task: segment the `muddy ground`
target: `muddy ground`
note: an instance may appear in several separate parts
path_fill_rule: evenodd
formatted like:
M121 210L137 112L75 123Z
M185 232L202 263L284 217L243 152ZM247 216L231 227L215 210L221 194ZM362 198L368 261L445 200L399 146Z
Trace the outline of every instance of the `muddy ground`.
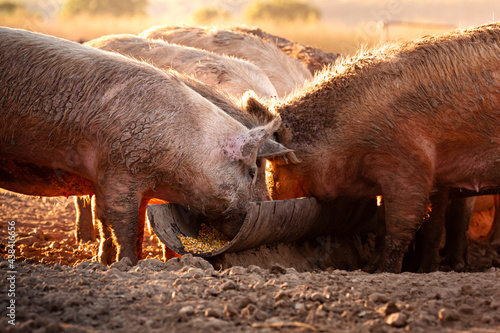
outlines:
M481 241L471 241L471 271L463 273L441 271L429 274L369 274L359 270L347 271L332 268L301 272L282 264L271 264L265 269L254 265L244 268L238 265L228 269L214 268L208 261L188 255L161 263L161 250L155 237L146 232L144 255L146 259L133 268L121 262L107 268L93 261L97 251L97 244L76 245L73 230L75 211L71 199L19 197L3 191L0 195L0 250L2 257L0 264L0 313L0 332L196 332L490 332L500 332L500 289L499 248ZM8 231L14 223L16 231L16 259L12 266L5 260L8 250Z

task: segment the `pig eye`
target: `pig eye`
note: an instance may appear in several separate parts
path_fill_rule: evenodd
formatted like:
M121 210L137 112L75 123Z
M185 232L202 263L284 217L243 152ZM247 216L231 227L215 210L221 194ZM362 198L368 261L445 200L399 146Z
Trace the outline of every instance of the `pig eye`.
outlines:
M249 173L248 173L251 179L254 179L256 173L256 169L258 169L254 166L251 166L249 169Z

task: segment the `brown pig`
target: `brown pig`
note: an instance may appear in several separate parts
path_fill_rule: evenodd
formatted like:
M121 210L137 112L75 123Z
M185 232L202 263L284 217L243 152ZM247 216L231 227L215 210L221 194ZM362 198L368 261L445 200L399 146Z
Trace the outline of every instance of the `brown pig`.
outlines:
M277 160L270 163L273 197L280 198L280 193L296 193L300 195L315 196L327 202L341 196L358 198L382 195L384 199L386 232L385 243L379 270L391 272L400 272L404 252L420 226L428 208L431 191L434 187L459 187L478 190L500 187L500 108L500 24L491 24L473 29L455 31L443 35L423 38L412 42L401 42L366 51L342 61L320 73L305 87L272 106L275 113L281 116L284 125L277 134L285 145L294 150L301 163L287 165Z
M226 92L233 96L242 96L246 91L251 90L261 97L266 98L277 95L276 90L269 79L260 68L249 62L241 59L217 54L203 50L169 43L159 40L152 40L132 35L108 35L86 42L85 45L126 55L152 64L161 69L174 69L179 72L193 76L199 80Z
M296 88L301 86L307 80L312 79L312 75L300 62L288 57L272 43L267 43L255 36L245 33L217 28L209 28L182 26L178 27L174 26L159 26L147 30L140 34L141 37L152 39L160 39L172 43L194 47L206 50L220 54L225 54L250 61L262 69L274 86L277 92L280 97L285 96Z
M258 149L280 124L279 117L264 126L249 129L184 84L175 72L164 72L150 65L121 56L57 38L15 29L0 28L0 187L23 194L41 196L96 195L96 218L101 222L101 244L99 260L106 264L127 257L135 264L141 257L142 239L137 236L143 232L146 204L152 197L192 207L212 219L219 219L231 225L238 222L245 213L255 179L256 161ZM111 254L111 243L117 245L116 259Z

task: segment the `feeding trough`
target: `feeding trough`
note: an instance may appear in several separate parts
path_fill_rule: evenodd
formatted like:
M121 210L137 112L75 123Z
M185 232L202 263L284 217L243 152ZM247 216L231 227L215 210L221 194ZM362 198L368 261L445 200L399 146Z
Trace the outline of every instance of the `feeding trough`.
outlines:
M301 239L314 229L317 218L320 214L321 207L315 198L302 198L296 199L273 201L249 202L247 213L239 231L234 238L221 248L213 251L197 254L206 257L211 257L227 252L234 252L257 247L263 244L272 244L282 242L291 242ZM176 204L148 205L147 212L149 221L159 239L170 249L180 254L187 254L178 236L187 236L196 238L203 223L206 223L203 215Z

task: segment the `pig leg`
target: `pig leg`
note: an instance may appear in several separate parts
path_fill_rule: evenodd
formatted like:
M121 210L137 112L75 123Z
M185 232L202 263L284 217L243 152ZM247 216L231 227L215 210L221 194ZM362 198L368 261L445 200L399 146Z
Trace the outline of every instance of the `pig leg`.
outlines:
M425 273L436 271L438 269L440 260L439 250L444 229L446 208L448 203L448 188L440 187L438 191L432 194L430 198L431 204L431 210L429 213L429 218L423 222L422 226L417 232L415 236L415 250L411 259L409 270L414 272Z
M143 259L142 253L144 237L144 230L146 222L147 214L147 210L146 212L148 201L149 203L149 199L143 198L140 203L139 212L139 217L137 229L137 234L136 251L137 259L139 260Z
M95 241L96 239L94 230L92 210L91 204L88 198L82 197L74 197L76 211L75 232L75 236L78 243L84 243L90 241Z
M132 186L127 186L123 179L113 179L113 181L108 181L96 187L96 218L101 222L101 241L99 255L99 261L103 264L109 265L116 260L120 260L125 257L129 258L134 266L141 257L137 252L139 244L142 251L142 240L138 240L138 231L141 223L139 221L139 213L142 200L141 196L136 192L131 190ZM117 255L113 256L113 243L115 243L117 250Z
M382 195L384 199L386 232L380 269L385 272L397 273L401 271L403 256L407 248L421 224L429 205L429 196L433 181L432 164L429 160L424 160L425 155L420 156L414 152L406 156L413 156L414 160L395 160L390 157L383 159L385 168L377 165L372 169L377 176L382 191ZM387 173L387 165L391 165L397 173Z
M467 232L472 214L476 197L467 197L463 198L456 198L451 200L446 213L446 239L445 246L443 250L444 261L450 268L456 271L464 271L468 262L467 256L468 254L468 249Z
M104 265L111 265L115 261L116 255L116 248L114 245L113 241L111 228L109 224L104 218L99 218L100 214L96 214L96 218L95 220L99 227L99 239L100 245L98 257L98 261ZM96 209L93 210L96 211Z
M376 224L374 229L375 235L374 246L370 261L362 269L367 272L374 273L380 267L382 260L382 254L384 249L385 235L386 234L385 227L385 209L383 201L381 201L380 206L377 207L376 216Z
M384 250L382 255L381 270L385 272L399 273L401 271L403 256L406 249L412 240L415 233L418 229L423 221L424 213L428 206L428 199L423 195L418 197L409 195L406 195L399 198L390 199L391 195L385 195L386 199L386 234L384 244Z

